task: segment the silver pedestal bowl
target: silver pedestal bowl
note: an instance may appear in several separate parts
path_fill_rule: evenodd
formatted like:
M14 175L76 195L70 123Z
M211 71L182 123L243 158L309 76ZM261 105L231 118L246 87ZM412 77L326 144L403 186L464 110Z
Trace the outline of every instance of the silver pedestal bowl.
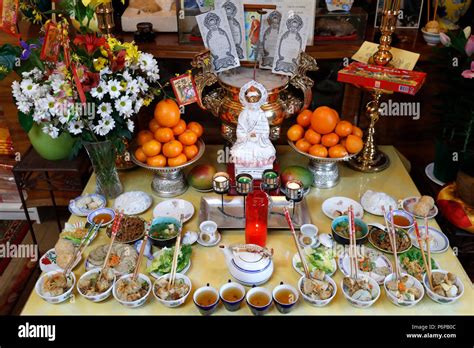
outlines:
M309 160L308 168L313 174L313 186L322 189L331 188L337 185L340 180L338 165L339 162L347 161L355 157L358 154L354 154L341 158L325 158L313 156L307 153L300 151L295 145L292 141L288 141L289 145L298 153L308 158Z
M134 154L137 146L132 146L131 158L134 163L143 168L153 171L154 175L151 185L152 191L161 197L165 197L165 198L178 196L186 192L188 185L183 172L184 168L193 164L201 158L204 153L205 145L201 138L196 143L199 150L196 156L191 160L182 165L174 167L153 167L137 160Z

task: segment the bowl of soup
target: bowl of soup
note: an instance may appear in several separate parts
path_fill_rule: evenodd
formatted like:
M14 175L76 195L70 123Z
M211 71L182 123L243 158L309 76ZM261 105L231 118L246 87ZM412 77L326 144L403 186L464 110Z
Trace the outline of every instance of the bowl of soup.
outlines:
M334 239L339 243L344 244L350 244L349 223L348 216L344 215L334 219L331 225L332 230ZM363 244L367 240L368 230L368 226L365 222L358 218L355 218L354 221L356 237L356 244Z
M180 222L176 219L172 217L158 217L152 220L152 224L150 228L149 237L153 245L160 247L172 247L175 243L178 234L181 230L181 226Z

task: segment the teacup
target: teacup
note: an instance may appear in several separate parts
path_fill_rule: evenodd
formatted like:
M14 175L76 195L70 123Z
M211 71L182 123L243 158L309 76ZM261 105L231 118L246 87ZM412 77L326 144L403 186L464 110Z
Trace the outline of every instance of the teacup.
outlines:
M282 282L278 286L273 289L272 296L276 307L279 312L283 314L289 313L293 309L295 305L298 301L299 297L298 291L293 287Z
M312 224L305 224L300 227L300 231L302 235L310 237L316 237L318 234L318 227Z
M247 304L254 315L259 316L266 314L269 310L273 301L271 292L265 288L261 287L254 287L247 292L246 299Z
M214 221L204 221L199 225L200 231L200 239L204 242L210 244L216 242L218 238L217 225Z
M200 313L203 315L210 315L216 311L219 301L219 292L213 287L208 284L207 285L199 288L194 292L193 296L193 300Z
M240 309L241 303L245 297L245 288L240 284L229 280L226 284L222 285L219 291L219 295L224 305L227 310L232 312L236 311Z

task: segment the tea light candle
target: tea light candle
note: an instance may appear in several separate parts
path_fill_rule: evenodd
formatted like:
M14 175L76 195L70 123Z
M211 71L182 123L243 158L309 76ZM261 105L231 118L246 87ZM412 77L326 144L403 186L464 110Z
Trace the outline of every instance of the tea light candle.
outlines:
M229 181L229 176L227 173L223 172L219 172L214 175L213 180L213 190L217 193L222 194L228 192L230 185Z
M236 180L236 190L239 194L244 195L246 195L252 191L253 182L253 178L251 175L247 174L243 173L245 174L241 174L237 175Z
M292 180L291 180L286 183L286 196L289 200L298 201L302 199L303 195L303 185L300 181Z
M264 171L262 176L263 180L263 188L267 190L274 190L278 188L279 184L279 177L277 172L271 169L268 169Z

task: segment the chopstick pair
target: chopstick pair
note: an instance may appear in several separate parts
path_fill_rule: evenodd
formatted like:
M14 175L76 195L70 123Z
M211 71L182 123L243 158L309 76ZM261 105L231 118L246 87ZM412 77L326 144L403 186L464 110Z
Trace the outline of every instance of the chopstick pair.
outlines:
M426 245L428 256L428 261L427 258L426 258L422 239L419 231L419 227L417 221L414 222L415 232L418 242L422 256L423 261L425 266L425 269L428 275L430 288L433 289L431 270L432 270L431 265L430 240L429 242L429 231L427 219L425 216L425 222L426 234L425 232Z
M313 279L312 278L309 268L307 264L306 258L303 253L300 247L294 226L289 212L287 208L285 206L284 209L284 214L293 236L294 240L300 259L302 263L306 278L309 280Z
M177 236L175 247L173 255L173 260L172 262L170 276L168 284L168 290L170 290L172 286L174 286L177 269L177 266L179 254L181 246L181 234L183 226L184 214L182 214L181 213L179 223L180 221L180 230Z
M115 238L119 230L121 222L123 218L123 211L119 211L121 212L118 212L117 216L112 225L111 230L111 240L106 256L104 260L104 263L102 267L99 272L99 278L101 275L103 270L107 265L111 252L113 244L115 240Z
M355 226L355 221L354 216L353 205L349 206L348 214L349 236L350 243L349 246L349 252L351 271L351 278L356 280L358 277L358 268L356 239Z
M145 248L148 238L151 225L148 221L145 225L145 232L143 240L141 246L137 262L132 278L133 282L134 280L135 282L138 275L138 271L140 267L142 258L144 253Z
M389 207L390 221L388 221L387 214L384 206L382 206L382 211L384 216L385 224L387 229L387 233L389 237L395 261L394 262L396 279L400 281L400 273L397 252L397 240L396 231L394 226L393 213L393 209L391 206Z

